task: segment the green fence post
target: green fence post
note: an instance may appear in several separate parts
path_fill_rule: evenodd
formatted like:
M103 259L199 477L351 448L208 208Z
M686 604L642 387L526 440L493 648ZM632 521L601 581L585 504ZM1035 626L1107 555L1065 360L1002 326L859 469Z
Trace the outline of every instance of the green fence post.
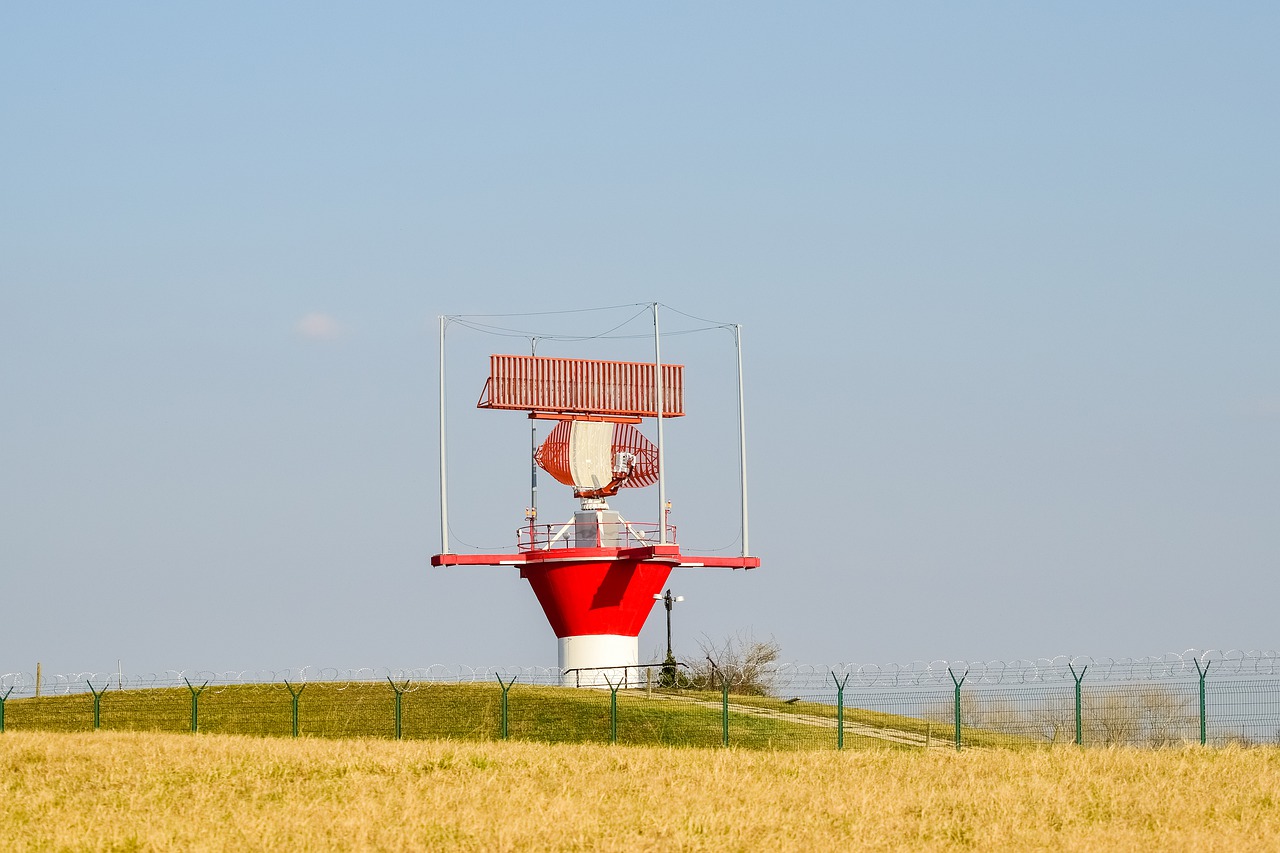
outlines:
M4 714L5 702L16 687L12 686L0 697L0 733L5 732L5 718Z
M722 746L729 747L729 707L728 703L729 691L729 679L725 677L721 677L722 691Z
M299 735L299 699L301 692L305 689L306 683L301 684L296 691L287 679L284 682L291 695L292 711L292 736L296 739Z
M186 683L191 693L192 698L191 711L191 732L194 733L198 732L198 697L203 690L207 687L208 680L198 688L192 685L190 681L184 677L183 679Z
M518 676L513 676L509 683L504 683L500 675L495 673L495 676L502 688L501 707L501 738L504 740L508 739L509 734L508 721L508 693L510 688L515 682Z
M1075 743L1082 746L1082 680L1089 666L1085 665L1080 673L1076 673L1073 665L1069 663L1069 667L1075 680Z
M837 750L843 750L844 746L844 690L850 675L848 673L843 680L839 680L833 670L831 673L833 680L836 684L838 701L837 706Z
M1199 660L1193 658L1199 677L1199 708L1200 742L1202 746L1207 744L1206 715L1206 677L1211 661L1206 661L1202 670Z
M610 705L611 735L610 740L611 744L617 744L617 692L622 683L621 679L617 685L612 683L607 674L603 676L611 691L611 707Z
M100 727L100 702L102 694L107 690L106 686L100 691L95 689L90 681L86 681L87 684L93 696L94 701L93 720L93 727L96 732Z
M952 670L948 666L948 672L955 686L954 691L954 713L955 735L955 746L957 751L960 751L962 743L961 726L961 688L970 670L966 669L965 673L957 680Z
M406 679L403 685L397 685L388 675L387 679L392 688L395 693L394 706L395 739L400 740L403 732L402 723L402 696L410 683L410 679Z

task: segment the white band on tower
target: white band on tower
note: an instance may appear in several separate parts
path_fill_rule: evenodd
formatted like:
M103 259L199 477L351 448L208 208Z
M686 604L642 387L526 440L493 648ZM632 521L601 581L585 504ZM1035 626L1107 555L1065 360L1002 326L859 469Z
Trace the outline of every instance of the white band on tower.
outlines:
M613 634L601 634L564 637L559 639L559 660L562 686L602 687L607 688L610 684L636 687L643 685L643 674L635 667L638 663L638 637Z

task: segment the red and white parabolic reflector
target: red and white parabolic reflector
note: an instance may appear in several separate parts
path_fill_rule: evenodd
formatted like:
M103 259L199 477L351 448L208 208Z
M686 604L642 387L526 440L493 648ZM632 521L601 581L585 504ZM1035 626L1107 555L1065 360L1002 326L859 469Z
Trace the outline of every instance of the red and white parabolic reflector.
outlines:
M572 420L561 421L553 430L536 453L536 462L558 481L574 487L576 495L581 497L614 495L619 488L648 486L656 483L658 476L658 448L631 424Z

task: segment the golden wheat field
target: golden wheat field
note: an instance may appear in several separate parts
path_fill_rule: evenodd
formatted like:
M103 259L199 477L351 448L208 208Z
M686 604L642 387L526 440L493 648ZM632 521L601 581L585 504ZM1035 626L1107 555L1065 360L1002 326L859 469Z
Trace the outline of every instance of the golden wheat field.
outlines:
M1280 850L1280 750L1268 748L1208 750L1073 749L810 753L535 744L285 739L112 732L69 734L17 732L0 735L0 844L11 850L416 850L794 850L835 849Z

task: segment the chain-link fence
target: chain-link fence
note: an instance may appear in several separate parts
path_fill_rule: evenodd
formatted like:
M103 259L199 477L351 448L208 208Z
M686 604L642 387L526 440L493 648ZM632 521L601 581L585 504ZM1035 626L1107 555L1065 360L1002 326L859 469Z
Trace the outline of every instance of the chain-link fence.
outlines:
M1063 658L1007 662L938 661L886 666L772 665L745 683L732 672L655 664L588 674L536 668L314 669L260 672L171 672L145 676L93 673L47 676L14 672L0 677L0 730L85 731L95 729L208 732L271 736L497 739L779 749L953 749L965 747L1031 748L1055 744L1165 746L1188 743L1249 745L1280 742L1280 654L1273 652L1193 652L1131 659Z

